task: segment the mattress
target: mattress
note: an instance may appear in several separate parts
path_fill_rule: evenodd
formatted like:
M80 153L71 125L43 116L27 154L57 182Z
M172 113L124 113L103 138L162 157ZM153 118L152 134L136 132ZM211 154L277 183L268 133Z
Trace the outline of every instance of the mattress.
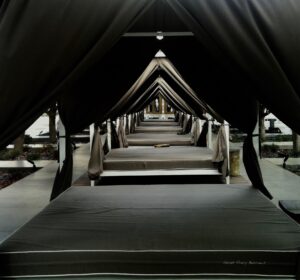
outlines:
M153 122L157 123L166 122L175 122L175 118L171 118L169 117L168 119L164 119L154 118L145 119L141 122Z
M127 135L127 138L129 146L152 146L158 144L168 144L174 146L190 146L191 144L191 136L189 135L180 135L165 133L161 134L153 133L134 133L136 134L131 134Z
M182 131L182 128L179 126L162 126L156 125L158 126L137 126L135 129L135 133L175 133L175 134Z
M172 277L185 276L189 279L193 276L226 276L230 278L234 276L295 277L299 261L300 243L300 230L299 226L255 189L245 185L159 185L130 186L72 187L52 202L40 213L0 245L1 276L16 277L67 276L102 276L106 279L110 276L147 276Z
M212 150L205 148L190 146L174 146L161 148L149 147L140 147L139 146L126 148L114 149L107 154L103 164L104 164L104 170L138 170L161 169L178 169L203 168L214 169L212 161Z
M144 121L139 124L142 126L179 126L179 123L178 122L170 121Z

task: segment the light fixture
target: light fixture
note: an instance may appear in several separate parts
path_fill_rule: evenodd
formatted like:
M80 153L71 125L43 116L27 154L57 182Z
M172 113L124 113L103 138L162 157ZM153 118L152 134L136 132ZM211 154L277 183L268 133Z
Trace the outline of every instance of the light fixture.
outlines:
M156 36L157 40L162 40L164 38L163 33L162 31L157 31Z

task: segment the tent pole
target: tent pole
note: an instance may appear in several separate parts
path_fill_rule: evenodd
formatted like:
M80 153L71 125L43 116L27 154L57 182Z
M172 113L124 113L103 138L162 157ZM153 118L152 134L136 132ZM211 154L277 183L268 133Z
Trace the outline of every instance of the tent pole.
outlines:
M194 118L194 136L193 134L194 138L194 146L196 146L198 138L198 132L199 128L198 125L199 125L198 121L198 117L196 115Z
M200 118L198 119L199 125L198 129L197 134L198 132L197 136L197 140L198 140L202 130L202 121Z
M108 150L111 151L111 119L108 119L107 122L107 136Z
M128 134L130 134L131 128L131 114L129 114L128 117Z
M120 123L120 119L119 116L116 120L116 129L118 132L118 130Z
M66 132L65 127L62 122L60 118L59 117L58 124L58 137L59 155L59 167L60 171L62 170L64 159L65 161L66 155Z
M94 124L91 124L89 128L90 134L90 153L92 149L92 146L93 136L95 132L95 128ZM95 186L95 182L94 180L90 180L90 185L91 187Z
M260 144L259 143L260 139L259 122L259 116L257 116L257 120L255 128L253 132L253 135L255 135L255 137L253 137L253 145L257 155L258 155L259 159L260 157L260 147L259 149Z
M227 156L228 166L228 170L230 170L230 154L229 150L230 152L229 146L230 148L230 140L229 142L230 136L230 131L229 124L228 122L224 120L225 131L226 139ZM226 184L230 184L230 177L229 173L227 177L226 175Z
M94 132L95 131L94 124L92 124L89 126L89 130L90 142L90 152L92 149L92 144Z
M209 149L213 149L212 144L212 126L211 117L208 113L207 115L208 119L208 147Z

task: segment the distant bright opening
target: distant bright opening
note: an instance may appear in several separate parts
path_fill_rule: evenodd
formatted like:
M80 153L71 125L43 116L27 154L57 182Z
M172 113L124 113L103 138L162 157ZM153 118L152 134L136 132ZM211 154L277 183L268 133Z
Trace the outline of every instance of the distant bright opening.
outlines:
M160 50L156 53L155 57L158 58L166 57L166 55Z

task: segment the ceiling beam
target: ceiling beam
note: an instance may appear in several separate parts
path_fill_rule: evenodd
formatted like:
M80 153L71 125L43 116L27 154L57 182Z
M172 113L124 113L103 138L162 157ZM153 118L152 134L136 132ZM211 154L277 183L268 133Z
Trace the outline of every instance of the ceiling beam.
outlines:
M159 31L157 32L131 32L125 33L124 32L123 37L156 37L158 34L158 32L164 36L165 37L182 37L193 36L195 35L191 32L163 32Z

